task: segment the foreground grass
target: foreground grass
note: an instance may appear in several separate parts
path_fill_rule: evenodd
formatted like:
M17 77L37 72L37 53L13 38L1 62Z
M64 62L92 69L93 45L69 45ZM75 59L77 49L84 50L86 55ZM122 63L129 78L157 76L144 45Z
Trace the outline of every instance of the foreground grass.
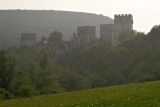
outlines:
M53 95L36 97L32 98L17 100L8 101L0 102L0 107L160 107L160 81L156 81L158 82L153 82L137 84L133 84L120 86L116 86L107 88L102 88L98 89L88 90L77 92L68 93Z

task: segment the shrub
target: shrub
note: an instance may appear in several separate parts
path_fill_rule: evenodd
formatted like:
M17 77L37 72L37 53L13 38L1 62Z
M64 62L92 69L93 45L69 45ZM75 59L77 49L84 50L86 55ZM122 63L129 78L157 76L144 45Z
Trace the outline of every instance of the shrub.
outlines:
M0 100L7 100L12 99L12 95L10 93L3 89L0 89Z

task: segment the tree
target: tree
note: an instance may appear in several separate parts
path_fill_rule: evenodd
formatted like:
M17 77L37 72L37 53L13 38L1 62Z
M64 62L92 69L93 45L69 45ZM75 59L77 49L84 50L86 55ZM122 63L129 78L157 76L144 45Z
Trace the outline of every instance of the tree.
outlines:
M24 73L22 72L18 72L12 83L12 89L13 87L12 91L13 89L13 94L18 97L30 97L38 94L38 93L35 88L35 87L32 82L30 78Z
M2 88L6 90L9 90L9 85L13 78L16 71L16 65L17 67L16 63L16 60L13 56L8 53L10 52L4 51L0 51L0 88Z

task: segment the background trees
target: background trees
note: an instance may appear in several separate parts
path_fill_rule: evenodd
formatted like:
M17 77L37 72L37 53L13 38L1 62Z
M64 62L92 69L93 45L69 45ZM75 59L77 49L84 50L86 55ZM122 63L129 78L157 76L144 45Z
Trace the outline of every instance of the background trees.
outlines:
M12 55L10 55L8 51L0 51L0 88L2 88L8 90L9 88L9 86L11 82L15 75L16 71L16 65L17 67L16 63L17 65L16 60Z
M125 33L122 35L129 37L130 35L133 37L125 40L122 40L120 45L116 47L113 47L107 43L98 40L90 44L86 47L81 47L64 53L57 59L55 53L55 48L50 49L47 43L47 46L42 48L23 47L16 49L12 49L5 51L0 51L0 97L2 94L3 98L2 99L6 98L5 95L9 95L9 93L16 97L27 97L35 95L52 94L67 91L71 91L92 88L108 86L112 85L129 83L138 82L142 82L156 80L160 80L160 36L160 26L156 26L146 35L142 33L137 33L134 37L132 33ZM59 48L64 48L60 42L60 46L55 46ZM57 63L53 63L55 59L58 60ZM60 39L61 43L63 41Z

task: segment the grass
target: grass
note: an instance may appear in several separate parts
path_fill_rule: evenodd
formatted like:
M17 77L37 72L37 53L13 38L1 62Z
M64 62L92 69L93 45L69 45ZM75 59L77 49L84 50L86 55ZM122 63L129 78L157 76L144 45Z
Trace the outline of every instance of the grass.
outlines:
M153 82L134 84L126 85L109 87L107 88L101 88L97 89L87 90L76 92L67 93L59 94L54 95L42 96L31 98L16 100L6 101L0 102L0 107L160 107L160 81L155 81L157 82Z

